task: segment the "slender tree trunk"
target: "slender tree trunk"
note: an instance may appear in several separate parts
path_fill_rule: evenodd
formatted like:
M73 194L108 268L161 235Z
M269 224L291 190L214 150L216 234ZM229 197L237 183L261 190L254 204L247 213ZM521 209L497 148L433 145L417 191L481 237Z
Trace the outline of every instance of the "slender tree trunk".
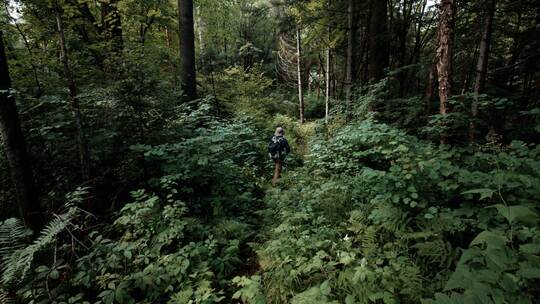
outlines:
M164 31L165 33L165 38L166 44L168 49L172 50L172 37L170 31L169 32L168 27L165 27Z
M303 94L302 73L302 61L301 36L300 29L301 28L297 27L296 32L296 39L297 55L296 53L297 61L297 76L298 88L299 104L299 108L300 122L304 124L304 98Z
M371 4L372 8L370 24L369 39L369 52L368 77L371 82L376 82L384 78L384 71L389 65L389 50L388 43L387 20L387 1L379 0L372 0Z
M469 127L469 139L471 143L476 142L476 119L478 115L478 103L479 95L484 91L486 79L488 62L489 58L491 40L494 16L496 7L496 0L486 0L487 11L480 47L477 66L474 93L474 99L471 106L471 117Z
M506 84L507 84L509 90L511 90L513 86L514 77L515 73L515 65L519 57L521 48L520 40L521 32L522 16L522 12L520 8L517 16L516 27L516 31L513 38L511 56L507 66L512 67L508 72L507 76L507 80Z
M479 47L475 47L473 54L469 63L464 65L470 67L468 68L464 68L463 71L463 77L460 77L463 79L461 87L461 94L464 95L470 88L470 83L472 78L475 77L475 73L476 69L475 64L478 60Z
M452 43L454 26L455 6L455 0L441 0L439 9L438 40L437 50L436 51L438 80L439 84L439 91L440 107L439 111L441 115L445 116L449 113L448 99L451 94L452 88L452 67L453 47ZM441 144L446 144L448 140L448 136L446 132L443 132L441 139Z
M419 16L417 24L415 27L416 32L415 33L415 42L414 46L413 51L408 62L411 63L416 63L420 62L420 58L422 45L422 35L421 37L424 18L425 11L427 4L427 0L424 0L420 3L421 7L419 10Z
M398 33L399 46L397 52L399 59L399 68L403 68L408 65L407 58L407 44L409 32L409 28L411 27L413 5L414 1L410 1L404 0L402 6L403 4L403 22L399 28ZM404 97L407 93L407 89L408 85L406 84L408 77L408 70L403 69L398 73L397 78L399 82L399 96L400 98Z
M10 91L11 87L11 81L4 47L2 30L0 33L0 133L2 137L2 141L8 162L13 183L15 187L20 214L27 226L35 232L39 231L44 225L43 214L39 202L32 172L31 163L28 156L25 142L21 127L14 96Z
M314 89L314 84L315 78L313 74L314 61L310 60L309 59L307 67L305 63L304 64L304 80L307 81L307 87L308 85L307 92L308 90L308 95L313 93Z
M432 64L429 69L428 79L428 83L426 89L425 97L426 103L426 116L430 116L431 114L431 106L433 99L435 83L435 74L436 68L435 64Z
M328 122L329 114L329 108L331 92L331 50L329 46L326 50L326 56L325 87L325 122Z
M328 40L328 45L326 50L325 75L325 122L328 123L329 115L329 107L331 92L330 94L331 88L331 46L330 47L331 40L331 36L332 28L331 30L330 20L327 28ZM328 0L327 6L329 10L331 6L331 0Z
M178 0L179 14L180 38L181 73L182 83L182 87L184 94L188 101L193 100L197 98L196 81L195 58L194 26L193 21L193 0Z
M69 65L65 40L64 30L62 20L60 8L57 0L55 3L55 12L60 48L60 58L63 68L64 76L67 82L71 108L72 113L77 132L77 138L82 181L86 182L90 179L89 166L89 152L87 142L85 137L79 102L77 95L77 88L73 74Z
M347 116L351 115L352 107L352 88L354 80L356 64L355 60L356 42L356 35L355 0L348 0L348 38L347 55L346 70L345 93L347 105Z
M323 76L325 73L323 66L323 61L320 55L320 53L318 57L317 76L317 81L316 85L317 91L317 100L319 100L321 96L321 80Z
M201 67L204 66L204 53L205 47L203 39L203 22L201 16L200 10L200 6L198 6L196 11L197 13L197 32L199 43L200 59Z

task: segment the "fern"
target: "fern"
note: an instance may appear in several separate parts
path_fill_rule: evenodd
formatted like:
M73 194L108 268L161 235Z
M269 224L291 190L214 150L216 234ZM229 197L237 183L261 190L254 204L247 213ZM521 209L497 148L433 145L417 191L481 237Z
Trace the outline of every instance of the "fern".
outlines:
M15 304L16 302L16 298L7 291L3 289L0 289L0 303L3 304Z
M68 208L66 213L61 215L56 215L42 230L38 238L31 244L25 247L24 239L31 234L18 219L9 219L3 222L0 226L0 244L3 247L0 249L1 265L1 269L0 286L7 287L11 287L27 278L33 263L35 254L41 251L54 243L58 235L66 229L76 215L78 215L80 210L74 205L83 201L88 189L86 188L79 188L66 196L67 200L66 207Z
M21 220L15 218L11 218L6 220L0 224L0 257L3 259L24 246L25 238L30 235L30 231L25 227Z
M8 286L18 281L23 281L27 276L31 268L35 254L54 242L59 234L64 231L73 218L76 212L74 208L71 208L66 214L58 216L49 222L49 223L41 232L39 237L30 245L21 249L16 250L5 259L2 267L3 271L0 281L1 284Z

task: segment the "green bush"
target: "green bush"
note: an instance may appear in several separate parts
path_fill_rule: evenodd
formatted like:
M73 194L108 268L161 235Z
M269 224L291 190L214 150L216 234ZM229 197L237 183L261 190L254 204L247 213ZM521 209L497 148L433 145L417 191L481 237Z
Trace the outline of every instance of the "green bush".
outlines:
M320 139L313 142L304 168L287 176L284 189L277 189L267 194L266 201L271 210L276 210L268 221L267 242L258 247L262 277L260 289L271 303L325 303L333 301L340 303L404 302L414 303L434 297L437 304L441 298L453 303L472 300L497 303L515 301L531 303L537 295L534 286L538 277L538 208L535 200L540 194L540 147L516 142L503 149L488 147L479 150L438 147L417 139L391 127L368 120L345 127L329 140Z

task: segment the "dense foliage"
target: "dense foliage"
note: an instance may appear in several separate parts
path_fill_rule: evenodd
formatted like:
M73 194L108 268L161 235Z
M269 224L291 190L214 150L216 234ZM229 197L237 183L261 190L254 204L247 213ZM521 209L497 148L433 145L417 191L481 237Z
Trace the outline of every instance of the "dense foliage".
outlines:
M0 0L0 40L8 70L0 69L0 114L11 101L20 120L21 142L25 142L38 210L44 225L31 229L14 172L11 141L0 139L0 303L244 303L248 304L281 303L536 303L540 297L540 136L538 4L532 0L433 1L421 0L362 1L218 0ZM183 89L182 32L178 4L193 3L195 54L197 99L188 98ZM293 153L287 156L278 186L269 185L275 164L267 156L267 144L277 126L282 126ZM450 69L441 69L443 3L456 10L448 41L453 45ZM445 91L442 74L448 73L454 85ZM0 135L7 134L4 122L6 115L0 116ZM489 58L482 70L482 56Z
M539 147L516 142L505 148L485 146L480 150L438 147L411 137L391 127L369 120L340 129L330 141L318 139L313 143L304 168L287 176L285 187L270 192L265 199L269 207L267 241L257 247L263 276L250 277L250 284L260 284L257 290L272 302L313 303L359 303L432 302L428 298L435 297L432 303L530 302L538 295L535 287L538 274L538 207L535 200L540 194Z

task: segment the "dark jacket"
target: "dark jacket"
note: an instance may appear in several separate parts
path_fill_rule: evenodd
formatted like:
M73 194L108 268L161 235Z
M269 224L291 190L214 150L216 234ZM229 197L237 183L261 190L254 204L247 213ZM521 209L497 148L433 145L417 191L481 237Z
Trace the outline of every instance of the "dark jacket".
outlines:
M276 161L279 160L283 161L290 152L291 150L289 145L288 142L285 137L281 136L273 136L270 140L268 146L268 151L270 158L271 158Z

